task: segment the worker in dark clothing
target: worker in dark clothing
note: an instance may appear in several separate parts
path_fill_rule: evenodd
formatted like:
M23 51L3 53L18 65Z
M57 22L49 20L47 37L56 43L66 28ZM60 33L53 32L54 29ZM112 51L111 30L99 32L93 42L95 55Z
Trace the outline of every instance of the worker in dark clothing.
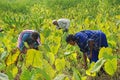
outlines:
M96 62L98 59L99 52L101 47L108 47L108 45L107 41L106 36L102 31L98 30L83 30L85 31L81 31L75 34L76 35L71 34L66 37L66 42L70 44L71 45L75 45L76 43L79 47L81 52L83 52L84 61L85 63L85 68L87 65L87 60L86 62L87 56L89 58L90 62Z

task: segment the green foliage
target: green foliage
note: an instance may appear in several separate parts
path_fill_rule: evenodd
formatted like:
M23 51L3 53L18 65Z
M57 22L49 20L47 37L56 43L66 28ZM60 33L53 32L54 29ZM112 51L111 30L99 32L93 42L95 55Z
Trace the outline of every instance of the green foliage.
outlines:
M113 76L117 69L117 57L113 56L112 51L112 49L110 48L102 48L99 53L99 59L94 65L91 71L91 73L97 72L101 71L100 70L103 66L104 64L104 69L109 75Z
M21 13L25 13L29 11L28 8L29 7L33 5L34 4L39 2L39 0L32 1L30 0L3 0L5 1L0 0L1 4L0 2L0 9L4 11L12 11L18 13L18 12Z
M51 80L55 79L60 80L58 79L65 80L86 80L86 76L83 75L81 71L83 60L81 59L83 58L78 58L78 55L82 56L81 52L78 53L78 47L73 47L69 45L65 42L66 35L68 35L68 33L63 33L62 30L56 30L55 26L51 23L53 19L65 18L69 18L71 22L69 30L69 34L78 32L78 31L91 29L92 30L99 30L103 31L106 35L108 41L109 47L110 48L103 48L100 50L98 62L94 63L91 63L90 67L87 71L86 69L86 74L90 76L96 76L96 72L98 72L102 66L103 65L104 65L104 69L108 74L112 76L116 72L117 66L117 57L113 54L120 53L116 51L119 50L120 44L119 46L120 34L120 14L119 16L120 10L120 5L119 7L120 1L118 0L112 0L114 1L108 0L4 0L0 0L0 28L3 28L4 32L0 32L0 70L1 72L5 72L9 79L10 80L14 80L16 75L18 71L18 66L21 66L22 72L20 76L20 80ZM40 32L42 46L39 46L39 50L34 50L32 49L28 50L27 54L24 54L24 59L22 63L20 59L16 59L19 57L19 52L12 54L11 51L16 47L19 34L23 29L32 29L36 30ZM19 64L15 65L15 63L17 60Z
M2 73L0 73L0 80L9 80L8 76L6 74Z
M110 48L102 48L101 50L100 48L99 56L98 56L100 60L102 58L109 59L113 58L112 49Z
M28 70L26 69L25 68L20 77L21 80L31 80L32 74L33 73Z
M42 64L43 64L42 61L42 54L40 52L33 49L31 49L27 51L26 58L26 62L25 63L27 67L31 66L39 68L41 68Z
M80 73L79 72L79 71L74 68L73 69L73 76L75 80L82 80L81 77Z
M64 69L65 65L65 59L64 58L62 59L56 59L55 64L56 68L58 71L62 71Z
M90 76L96 76L96 72L90 72L92 71L95 64L93 61L90 65L91 66L87 69L89 70L86 70L86 74ZM97 67L99 67L98 65Z
M15 63L17 60L20 53L18 49L15 53L10 53L7 57L5 61L6 65L8 66Z
M102 58L98 60L95 64L91 71L91 73L98 72L99 72L101 68L104 64L106 60L103 58Z
M107 61L104 66L105 70L109 75L113 76L117 69L117 60L118 59L114 58L111 60L107 60Z
M39 79L42 80L42 79L51 80L50 77L46 72L46 71L43 70L39 68L35 68L37 69L33 70L33 74L34 74L32 77L32 79L37 80Z

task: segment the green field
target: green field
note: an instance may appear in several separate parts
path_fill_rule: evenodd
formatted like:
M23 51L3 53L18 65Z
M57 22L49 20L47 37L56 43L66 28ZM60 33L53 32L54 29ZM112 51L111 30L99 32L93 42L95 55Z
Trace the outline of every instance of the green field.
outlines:
M120 80L120 24L120 0L0 0L0 29L2 29L5 31L0 32L0 80L108 80ZM106 34L109 46L108 48L103 48L100 52L99 59L97 63L88 63L88 68L86 71L83 67L83 63L82 52L80 52L78 46L74 47L69 45L65 42L65 40L67 33L63 33L62 30L57 30L53 24L52 25L52 20L56 19L60 19L61 18L67 18L71 21L68 34L73 33L75 33L84 30L100 30L104 32ZM19 35L21 31L27 29L32 29L37 30L40 34L41 38L42 46L39 46L39 50L34 50L32 49L28 50L27 54L22 54L17 50L18 51L13 51L15 47L16 49L17 44L17 40ZM106 73L106 74L99 71L101 67L101 65ZM23 59L21 62L21 57L20 58L21 55Z

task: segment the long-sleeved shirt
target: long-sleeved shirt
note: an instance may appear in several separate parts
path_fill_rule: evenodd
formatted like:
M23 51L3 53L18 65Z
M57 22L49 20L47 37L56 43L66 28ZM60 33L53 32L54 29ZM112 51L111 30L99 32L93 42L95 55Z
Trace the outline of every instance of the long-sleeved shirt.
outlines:
M84 52L82 53L87 53L88 56L90 53L90 48L88 43L90 42L88 41L94 41L95 45L94 43L94 48L92 52L92 61L95 61L95 63L98 59L99 49L102 47L108 47L107 38L106 40L106 35L102 32L99 30L83 30L85 31L81 31L75 34L75 38L76 42L80 49L80 51Z
M24 50L25 47L24 42L27 42L28 45L32 45L30 44L35 45L32 47L36 48L37 48L37 47L40 43L40 35L39 37L36 41L31 38L31 34L36 31L32 30L23 30L25 31L21 32L18 38L18 45L17 46L21 51Z
M70 25L70 20L68 19L62 18L57 20L58 26L56 26L57 29L61 28L64 29L68 29Z

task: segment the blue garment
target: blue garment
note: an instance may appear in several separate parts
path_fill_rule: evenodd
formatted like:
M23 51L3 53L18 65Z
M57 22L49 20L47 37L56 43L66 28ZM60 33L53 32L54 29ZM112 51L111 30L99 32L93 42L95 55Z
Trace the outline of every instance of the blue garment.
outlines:
M89 41L94 41L95 42L93 51L92 52L92 57L91 61L92 61L96 62L98 59L99 49L102 47L108 47L108 45L107 41L106 36L102 31L98 30L83 30L85 31L81 31L75 34L75 40L78 45L80 49L83 53L87 53L88 56L90 52L89 50L90 48L89 47L89 43L88 45Z

